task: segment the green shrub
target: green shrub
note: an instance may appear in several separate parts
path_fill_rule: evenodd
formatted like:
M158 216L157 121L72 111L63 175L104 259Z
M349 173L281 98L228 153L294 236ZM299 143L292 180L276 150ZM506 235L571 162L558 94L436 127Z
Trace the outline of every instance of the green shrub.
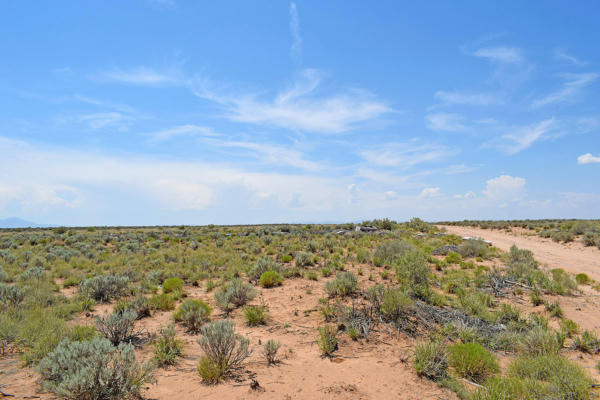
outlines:
M222 287L216 292L214 296L217 304L226 314L236 308L244 305L256 296L256 292L252 286L244 282L238 278L234 278L229 284Z
M373 254L373 262L375 266L391 265L397 259L401 257L406 253L414 250L414 246L409 243L401 241L394 241L396 242L385 243L378 246L375 250Z
M429 296L430 290L429 285L431 273L427 262L427 258L423 252L415 250L406 252L395 260L395 272L397 280L410 291L410 293L418 298L425 300Z
M194 334L199 332L202 325L204 325L209 319L212 309L208 304L201 300L189 299L182 303L174 314L175 321L183 324L190 333Z
M3 282L7 282L9 279L8 275L0 265L0 283Z
M598 244L600 244L600 234L593 232L585 232L581 240L585 247L586 246L594 246Z
M448 348L449 356L449 363L456 371L460 376L474 381L478 383L484 382L487 378L499 371L499 365L494 355L485 349L479 343L465 343L463 344L457 344L453 345Z
M464 258L472 257L485 258L489 255L489 249L487 244L480 240L466 240L460 245L458 249L458 253Z
M8 285L0 282L0 310L5 307L12 306L16 306L20 304L24 300L25 296L24 290L16 286L12 285Z
M561 319L560 323L559 323L561 330L567 337L571 337L579 333L580 328L579 327L577 323L572 320L568 319Z
M143 333L135 328L135 323L137 319L137 315L133 310L128 310L123 312L113 312L112 314L102 317L96 317L96 324L97 330L115 346L124 343L139 345L144 342Z
M138 295L133 300L127 301L119 300L115 306L114 310L117 311L122 312L127 310L131 310L135 312L137 316L137 319L140 319L151 316L151 312L153 307L150 299L142 295Z
M85 296L94 299L94 300L104 302L121 297L127 287L129 280L126 276L116 275L101 275L86 279L80 284L80 292Z
M538 398L567 399L583 400L590 398L592 388L591 381L582 368L557 355L545 355L530 357L526 356L515 359L508 367L508 374L510 377L542 382L546 384L547 392Z
M277 363L277 353L281 345L281 343L272 339L269 339L265 344L263 348L263 354L265 357L267 361L268 365L274 364Z
M211 358L207 356L202 356L198 363L197 369L199 374L203 381L208 384L215 384L221 381L225 375L224 367Z
M274 271L278 272L282 269L280 264L279 264L274 261L269 257L264 257L259 259L252 269L248 273L248 277L253 281L257 280L267 271Z
M576 282L581 285L588 285L592 283L592 281L587 274L583 273L580 273L575 276L575 278Z
M169 311L175 309L175 299L169 294L164 293L159 295L155 295L151 297L150 302L153 309L163 311Z
M413 366L419 376L424 376L429 379L434 381L438 381L447 376L448 360L448 355L444 344L438 341L433 341L425 343L420 343L415 346Z
M74 342L85 341L89 341L100 335L97 330L94 326L76 325L71 327L68 335L69 340Z
M283 279L277 271L270 270L264 272L260 277L259 281L259 285L265 288L270 288L275 286L279 286L283 283Z
M154 359L158 366L163 366L174 365L183 354L184 345L182 341L176 337L175 329L173 325L168 326L160 329L159 334L153 341Z
M198 366L198 370L203 380L208 383L216 383L229 374L232 369L239 367L249 354L248 347L248 340L234 332L234 323L228 320L221 320L207 324L201 328L202 338L198 341L206 356L201 359Z
M539 290L536 287L536 289L530 291L530 297L531 301L534 306L538 306L544 303L543 297L542 296Z
M480 389L470 398L473 400L528 400L547 399L549 392L548 386L542 382L527 379L511 378L513 377L502 378L490 377L486 383L485 388Z
M150 364L138 365L132 345L125 344L115 347L107 340L102 338L95 338L90 341L74 342L63 341L41 361L37 369L41 376L44 389L52 392L59 397L71 400L95 400L100 399L113 400L138 398L141 389L144 384L152 380Z
M336 335L336 329L328 324L318 327L319 335L317 341L319 348L324 356L331 356L336 349L337 349L338 343Z
M182 279L178 278L168 278L170 279L165 280L162 285L162 291L163 293L167 293L182 292L183 290L184 281Z
M558 300L555 301L551 303L549 302L545 303L545 310L549 312L551 317L560 318L563 316L563 311Z
M259 306L244 306L244 314L246 321L249 326L253 326L262 325L266 324L268 317L265 307Z
M557 354L562 347L564 341L561 337L550 331L538 326L533 328L521 338L521 346L522 352L532 355L538 355Z
M600 352L600 341L594 332L589 331L585 330L581 336L576 338L574 342L575 348L583 352L592 354L596 354Z
M518 307L509 305L511 304L502 303L499 310L495 313L495 318L496 322L508 325L512 322L519 322L521 319L521 311Z
M357 290L358 286L358 278L353 272L349 271L345 271L337 274L335 279L326 283L326 291L331 297L338 296L351 296L355 294Z
M378 309L385 321L396 321L409 310L413 303L409 295L404 291L400 289L387 287L383 292L379 301L379 305Z
M462 260L462 259L461 255L455 252L449 252L445 258L445 261L449 264L459 264Z
M287 254L281 257L281 261L284 263L288 263L292 261L293 257L291 255Z
M309 252L299 252L295 254L295 266L301 268L313 265L313 254Z

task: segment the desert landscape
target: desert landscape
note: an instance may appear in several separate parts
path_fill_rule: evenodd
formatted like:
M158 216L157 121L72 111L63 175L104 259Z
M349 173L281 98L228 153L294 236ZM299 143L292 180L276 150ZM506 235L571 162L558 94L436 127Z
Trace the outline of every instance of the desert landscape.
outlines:
M93 1L20 0L0 2L0 360L0 400L600 400L600 33L598 0L456 1L398 1L298 0L276 1L111 0Z
M416 218L404 224L382 219L359 224L112 228L6 229L0 233L2 268L0 272L0 385L2 396L23 399L179 398L262 399L527 399L531 398L590 399L598 395L594 386L600 377L600 287L597 280L600 248L583 244L580 236L566 244L546 240L524 229L483 230L475 225L431 225ZM598 222L585 222L587 231L598 235Z

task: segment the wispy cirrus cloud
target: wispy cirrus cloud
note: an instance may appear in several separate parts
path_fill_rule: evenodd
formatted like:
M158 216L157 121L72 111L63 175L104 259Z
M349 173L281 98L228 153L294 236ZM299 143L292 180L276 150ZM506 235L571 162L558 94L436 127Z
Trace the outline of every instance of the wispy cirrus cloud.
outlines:
M233 121L284 128L292 130L316 132L321 133L340 133L354 129L357 124L377 118L384 114L393 111L388 105L367 91L355 89L350 89L342 92L321 94L319 90L322 78L320 73L313 69L306 69L299 72L291 88L277 94L274 98L270 99L250 93L226 94L206 88L206 81L201 81L201 85L193 87L194 93L200 97L210 100L219 104L225 109L225 117Z
M514 47L500 46L495 47L484 47L480 48L473 53L474 56L487 59L491 62L495 63L508 64L518 64L523 62L524 60L521 50Z
M433 113L425 116L426 122L427 127L431 130L438 131L460 131L465 129L467 127L461 122L465 119L461 115L454 113Z
M298 64L300 64L302 56L302 39L300 35L299 17L296 4L293 1L290 5L290 30L292 37L292 44L290 49L290 53L293 60Z
M556 59L560 60L567 61L572 64L578 66L584 66L589 65L589 63L569 54L567 54L564 50L560 49L556 49L554 55Z
M214 131L211 127L202 126L190 124L180 125L158 131L146 134L151 137L151 141L157 142L170 140L177 137L186 136L194 136L215 137L220 135Z
M434 96L443 105L468 105L483 106L501 103L501 100L495 95L488 93L472 93L457 91L437 91Z
M577 97L583 89L596 81L599 75L596 73L586 73L574 74L562 74L561 77L564 81L563 86L560 90L554 92L542 98L533 101L531 107L535 109L543 107L551 104L555 104L570 101Z
M505 152L512 155L520 152L528 148L537 141L546 138L549 133L556 132L559 128L558 122L555 118L551 118L542 121L536 124L514 128L513 132L503 135L502 138L512 143L509 144L502 144L501 147Z
M422 163L439 162L457 154L459 150L442 145L413 143L387 143L384 145L360 151L359 155L371 165L385 167L390 167L409 168Z
M94 78L104 82L142 86L163 86L168 85L181 84L183 78L177 70L172 69L164 71L157 70L153 68L143 66L126 69L114 69L106 71L94 77Z
M578 157L577 160L578 164L582 165L596 163L600 163L600 156L594 156L590 153L586 153Z
M324 169L320 163L305 159L303 152L282 146L264 143L237 141L225 141L218 144L219 146L249 150L254 158L263 163L276 166L280 166L284 165L309 171L318 171Z

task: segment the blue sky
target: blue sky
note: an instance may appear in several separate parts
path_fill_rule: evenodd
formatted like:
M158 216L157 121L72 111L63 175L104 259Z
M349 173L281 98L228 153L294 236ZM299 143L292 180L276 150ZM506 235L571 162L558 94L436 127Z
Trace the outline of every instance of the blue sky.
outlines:
M428 220L565 217L600 218L600 94L599 5L596 1L461 2L231 1L79 1L4 2L0 16L0 218L16 216L39 222L69 225L124 225L354 221L383 217L404 220L416 215Z

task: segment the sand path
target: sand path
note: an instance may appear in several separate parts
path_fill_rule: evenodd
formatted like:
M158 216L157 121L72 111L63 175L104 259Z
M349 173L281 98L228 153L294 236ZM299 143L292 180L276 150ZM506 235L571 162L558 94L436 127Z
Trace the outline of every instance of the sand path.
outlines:
M513 244L520 248L531 250L537 260L551 268L561 268L574 274L581 273L585 273L596 281L600 281L600 250L595 247L585 247L580 243L576 242L567 244L559 244L547 239L536 236L525 235L521 232L513 233L508 233L504 231L484 229L472 227L452 226L444 226L448 232L462 236L467 236L478 237L492 241L493 245L503 250L508 251Z

